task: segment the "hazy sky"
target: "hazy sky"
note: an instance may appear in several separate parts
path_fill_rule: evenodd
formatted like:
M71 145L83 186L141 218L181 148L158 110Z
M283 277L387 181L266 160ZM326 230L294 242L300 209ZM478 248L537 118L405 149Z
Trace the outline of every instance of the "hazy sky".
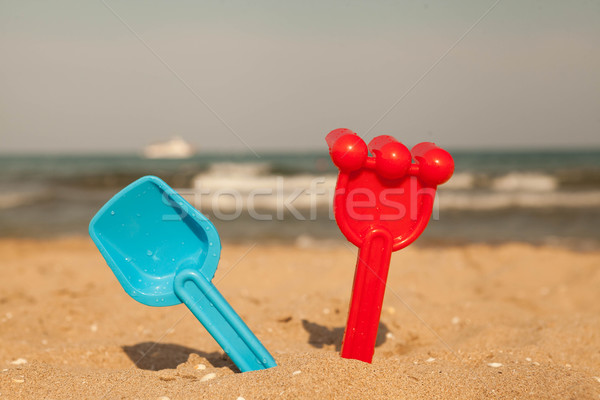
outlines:
M347 127L366 137L390 133L410 146L425 139L451 148L600 147L600 1L526 0L502 0L490 11L497 0L431 1L207 1L48 1L0 0L0 152L138 151L146 144L179 134L205 150L264 150L325 149L324 135L334 128ZM489 12L463 39L456 43L488 10Z

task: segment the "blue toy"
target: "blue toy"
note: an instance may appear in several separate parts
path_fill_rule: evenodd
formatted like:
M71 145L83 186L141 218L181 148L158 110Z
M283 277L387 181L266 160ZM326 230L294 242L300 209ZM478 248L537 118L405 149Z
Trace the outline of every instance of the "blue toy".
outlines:
M269 368L276 366L275 360L223 297L211 281L216 271L221 251L220 237L212 223L163 181L155 176L146 176L134 182L118 193L102 207L90 222L89 231L90 235L125 291L138 302L151 306L169 306L184 303L215 339L242 372Z

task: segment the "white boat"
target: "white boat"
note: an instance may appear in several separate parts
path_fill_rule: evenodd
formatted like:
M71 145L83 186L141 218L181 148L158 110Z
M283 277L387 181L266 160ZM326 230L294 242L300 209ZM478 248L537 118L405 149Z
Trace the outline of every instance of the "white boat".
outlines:
M177 136L167 141L155 143L149 145L144 148L143 153L144 157L151 159L183 159L192 157L196 152L194 146L193 146L182 138Z

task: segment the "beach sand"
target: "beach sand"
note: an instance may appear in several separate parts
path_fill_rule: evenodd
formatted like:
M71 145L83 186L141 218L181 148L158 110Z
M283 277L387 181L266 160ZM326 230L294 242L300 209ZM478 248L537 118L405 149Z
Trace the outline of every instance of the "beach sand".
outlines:
M157 308L140 305L125 293L89 238L68 238L52 240L0 240L0 399L56 399L192 399L356 398L465 399L473 398L530 399L559 398L596 399L600 398L600 252L576 252L565 249L518 244L441 247L410 247L393 255L373 364L339 358L357 251L351 246L327 243L298 246L224 244L215 284L277 360L278 366L268 370L240 373L185 306Z

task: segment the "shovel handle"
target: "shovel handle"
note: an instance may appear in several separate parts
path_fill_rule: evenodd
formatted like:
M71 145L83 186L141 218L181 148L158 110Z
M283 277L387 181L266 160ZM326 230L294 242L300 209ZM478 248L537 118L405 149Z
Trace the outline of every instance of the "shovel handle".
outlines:
M242 372L265 369L276 366L276 362L271 355L229 304L213 284L196 270L187 269L177 273L174 283L174 291L178 298L183 302L202 324L218 343Z
M359 251L347 324L342 345L341 357L351 359L355 359L370 363L373 356L389 268L393 244L393 239L388 230L381 228L376 228L367 233Z

